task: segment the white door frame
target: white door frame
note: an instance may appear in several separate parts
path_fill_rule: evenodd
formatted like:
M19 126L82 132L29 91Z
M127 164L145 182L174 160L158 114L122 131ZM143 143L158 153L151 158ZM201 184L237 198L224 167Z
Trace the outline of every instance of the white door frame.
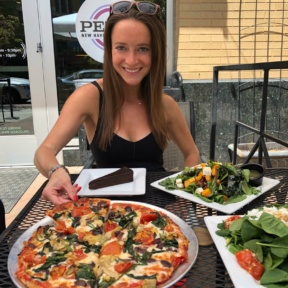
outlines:
M39 66L41 67L41 55L33 55L32 50L36 50L34 42L35 43L39 42L40 35L39 34L38 14L36 0L26 0L22 2L25 36L28 58L28 68L30 81L31 94L33 95L32 110L33 112L33 107L37 106L37 98L39 99L43 97L43 85L41 85L41 68L39 71ZM6 135L0 137L0 166L31 165L33 164L33 158L37 145L37 131L36 129L34 135ZM37 116L32 112L34 119L33 118L34 126L37 121ZM39 95L38 98L35 93ZM38 82L38 84L32 84ZM33 70L38 72L33 72ZM31 71L29 71L30 67Z
M28 67L30 86L34 131L34 135L30 135L0 136L0 166L12 166L33 165L34 154L37 148L42 142L52 128L58 116L58 110L55 68L53 42L50 1L48 0L22 0L22 6L26 46L27 50ZM63 163L62 151L57 157L59 162ZM38 46L42 47L43 53L41 50Z

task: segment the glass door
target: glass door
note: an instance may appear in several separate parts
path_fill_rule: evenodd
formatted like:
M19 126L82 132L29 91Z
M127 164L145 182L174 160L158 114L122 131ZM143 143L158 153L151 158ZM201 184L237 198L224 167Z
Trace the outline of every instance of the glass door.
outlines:
M33 159L35 151L51 129L58 116L58 111L56 81L53 47L50 1L27 0L17 1L0 1L0 23L1 29L6 29L5 37L0 36L0 97L1 102L0 127L0 166L29 165L33 165ZM63 161L61 152L59 156L59 162Z
M33 162L33 157L37 144L37 140L35 136L34 117L32 110L33 101L31 95L31 88L32 88L28 66L29 57L27 54L27 37L25 37L23 11L21 1L12 0L0 1L0 25L1 29L0 42L0 103L1 107L0 122L0 166L23 165L31 165ZM39 38L39 25L36 25L34 30L31 34L37 39ZM31 13L31 20L36 23L38 22L38 14L36 10L36 13Z

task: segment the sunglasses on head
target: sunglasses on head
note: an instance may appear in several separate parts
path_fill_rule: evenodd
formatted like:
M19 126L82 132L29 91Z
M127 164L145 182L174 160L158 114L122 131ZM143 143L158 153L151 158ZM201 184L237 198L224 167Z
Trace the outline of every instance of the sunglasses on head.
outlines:
M146 14L151 15L155 15L158 10L160 7L160 6L154 3L153 3L142 1L136 2L138 1L120 1L110 5L110 14L121 14L126 13L135 5L138 10L139 11Z

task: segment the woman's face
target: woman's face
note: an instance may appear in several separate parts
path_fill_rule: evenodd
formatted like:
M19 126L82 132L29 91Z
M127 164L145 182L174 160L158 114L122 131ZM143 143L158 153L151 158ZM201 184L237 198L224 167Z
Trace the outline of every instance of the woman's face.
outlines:
M144 77L149 73L151 65L151 37L149 29L141 22L133 19L126 19L118 22L113 28L111 37L112 45L112 61L115 69L125 82L129 85L139 85Z

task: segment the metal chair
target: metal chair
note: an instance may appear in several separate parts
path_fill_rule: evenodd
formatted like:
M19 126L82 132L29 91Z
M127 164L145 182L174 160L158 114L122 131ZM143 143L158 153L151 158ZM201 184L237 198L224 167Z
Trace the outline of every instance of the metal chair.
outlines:
M184 167L184 159L182 153L174 142L170 141L169 141L168 145L163 154L164 164L164 169L167 171L179 171L183 169ZM194 105L193 101L188 101L184 102L178 102L178 104L180 108L185 119L192 136L194 136L193 137L195 141L195 116Z
M183 80L182 76L178 71L174 71L169 78L169 86L164 86L162 91L174 98L177 102L181 101L185 101L186 98L184 89L183 84Z
M8 78L0 78L0 82L4 82L6 86L6 82L7 84L7 88L5 92L4 87L0 93L1 106L3 122L5 122L4 105L4 97L7 97L7 92L9 96L10 90L10 79Z
M3 100L4 96L3 94L0 94L1 107L2 113L3 122L5 122L4 106L4 100L3 102L4 98Z
M6 229L5 218L5 209L2 201L0 198L0 234Z

